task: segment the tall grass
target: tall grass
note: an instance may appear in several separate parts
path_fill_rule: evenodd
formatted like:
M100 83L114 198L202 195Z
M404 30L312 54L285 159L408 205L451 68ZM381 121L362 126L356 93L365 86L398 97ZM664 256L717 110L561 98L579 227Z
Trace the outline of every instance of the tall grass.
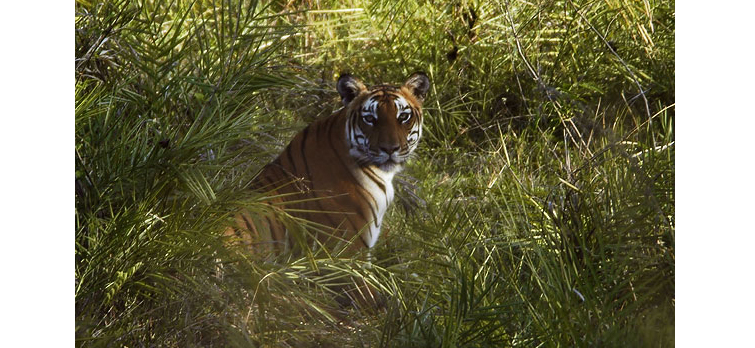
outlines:
M76 2L76 337L81 346L497 346L674 346L674 3L655 1L541 1L371 2L143 1ZM242 206L259 213L265 212L264 194L245 189L258 170L278 153L296 130L339 107L333 79L346 70L371 83L403 81L414 69L427 71L433 85L425 105L425 131L418 155L398 179L396 204L389 211L372 263L323 253L262 259L227 248L220 236L232 212ZM385 309L339 305L343 289L366 284L380 290L386 299Z

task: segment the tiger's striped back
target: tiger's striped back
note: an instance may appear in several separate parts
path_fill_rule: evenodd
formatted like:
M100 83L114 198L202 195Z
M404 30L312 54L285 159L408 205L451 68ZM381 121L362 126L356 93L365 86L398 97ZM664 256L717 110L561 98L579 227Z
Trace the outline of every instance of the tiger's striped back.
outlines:
M401 86L380 85L368 88L349 74L339 77L338 88L344 107L327 117L314 122L296 135L280 155L263 169L253 183L253 189L272 193L270 204L283 207L290 216L306 220L313 227L316 237L305 240L309 246L316 242L329 248L344 242L350 252L372 247L377 243L383 217L394 196L392 179L416 148L422 133L422 115L421 104L429 87L429 79L422 73L415 73ZM227 233L233 233L254 248L272 244L278 252L295 245L295 235L286 229L282 223L269 216L254 216L248 213L237 214L237 224Z

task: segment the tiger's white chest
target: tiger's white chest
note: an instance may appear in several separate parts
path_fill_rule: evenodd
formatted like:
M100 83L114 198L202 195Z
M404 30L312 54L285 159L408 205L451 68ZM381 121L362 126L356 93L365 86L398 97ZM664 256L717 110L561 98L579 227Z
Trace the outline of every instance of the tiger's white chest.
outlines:
M381 230L382 221L385 214L394 197L394 189L392 184L392 180L395 174L399 171L398 168L392 171L384 171L375 166L371 166L360 169L357 178L364 189L368 192L372 199L368 203L372 208L373 215L374 220L368 224L363 232L363 237L368 247L371 248L377 243Z

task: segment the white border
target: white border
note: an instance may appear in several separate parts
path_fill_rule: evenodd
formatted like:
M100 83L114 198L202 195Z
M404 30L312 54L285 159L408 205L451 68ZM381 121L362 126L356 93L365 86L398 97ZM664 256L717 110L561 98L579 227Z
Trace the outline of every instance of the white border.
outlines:
M0 22L2 37L2 80L0 84L3 111L0 138L2 146L2 209L3 223L0 252L3 282L1 298L3 336L1 346L73 346L75 338L74 284L74 170L74 10L74 2L50 1L42 3L13 1L3 4L4 19Z
M755 166L755 147L752 142L755 129L754 83L755 57L752 44L753 6L747 2L733 1L703 2L678 1L676 7L676 98L677 102L676 155L676 261L676 345L680 347L731 347L753 342L750 336L753 308L752 267L755 263L752 242L755 223L751 220Z

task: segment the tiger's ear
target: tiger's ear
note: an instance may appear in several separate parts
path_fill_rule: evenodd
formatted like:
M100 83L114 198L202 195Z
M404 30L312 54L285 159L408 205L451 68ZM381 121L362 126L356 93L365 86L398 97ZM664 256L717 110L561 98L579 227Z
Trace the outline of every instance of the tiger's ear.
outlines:
M345 107L357 96L363 91L367 89L366 88L363 83L358 80L348 73L343 73L339 78L337 85L337 90L341 97L343 103Z
M424 99L430 86L430 82L428 76L423 72L416 72L410 76L404 84L404 87L411 91L414 95L421 103Z

